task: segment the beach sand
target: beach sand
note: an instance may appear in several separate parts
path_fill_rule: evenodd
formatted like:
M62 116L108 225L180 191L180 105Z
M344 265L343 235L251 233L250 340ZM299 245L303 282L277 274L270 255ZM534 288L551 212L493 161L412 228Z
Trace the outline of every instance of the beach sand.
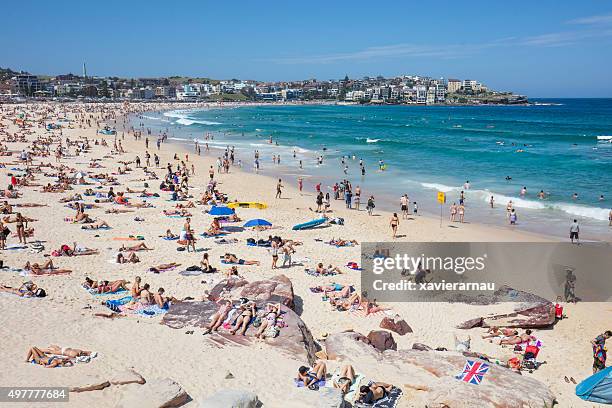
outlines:
M41 187L22 187L23 197L9 202L45 203L46 207L18 209L26 216L36 219L34 239L44 241L44 253L32 253L28 250L4 250L0 256L6 266L21 267L26 261L45 262L44 254L72 242L100 250L98 255L53 258L55 265L73 270L71 275L27 277L47 291L49 297L42 299L27 299L4 293L0 293L0 336L3 340L0 356L5 368L0 374L0 383L6 386L68 386L82 383L82 377L108 377L127 368L133 368L145 378L173 378L195 399L189 406L223 388L253 389L266 407L286 407L296 389L292 383L298 367L307 362L288 357L262 342L248 347L238 346L216 347L205 341L199 329L190 334L161 325L159 318L129 317L110 319L94 317L94 313L109 310L100 305L101 298L92 296L80 286L86 276L99 280L125 279L132 282L137 274L155 290L164 286L166 294L180 299L188 296L199 299L222 278L219 274L188 277L174 271L158 274L147 272L149 266L175 261L185 266L198 264L203 253L176 252L177 243L157 238L169 229L178 234L185 219L164 217L161 210L173 208L175 203L166 201L168 194L149 200L155 207L124 214L104 214L107 204L86 213L110 223L112 230L83 231L80 225L63 221L76 212L57 200L91 186L74 186L74 190L63 193L40 193ZM198 239L197 248L207 247L213 266L228 269L217 261L227 251L243 258L261 260L261 266L239 266L239 271L249 282L283 273L291 279L296 297L301 305L301 317L315 337L348 329L366 333L378 327L381 318L363 317L335 311L316 294L310 292L309 287L331 282L359 285L360 274L342 266L351 261L359 262L361 247L337 248L315 240L354 239L360 242L390 241L389 214L378 212L370 218L365 211L346 210L342 201L332 202L332 216L344 217L346 225L302 231L291 231L291 226L314 218L314 191L298 192L295 180L284 180L283 199L274 199L276 180L232 167L229 174L216 174L219 190L227 193L232 200L266 202L269 206L266 210L238 209L241 219L264 218L274 225L273 234L304 241L294 256L308 259L306 267L321 262L341 267L344 273L333 277L319 278L305 274L303 265L271 271L271 257L266 249L246 247L244 239L257 236L253 231L233 232L229 237L239 239L237 244L219 245L208 239ZM585 407L593 405L574 397L574 384L565 383L563 376L574 377L578 382L590 375L592 362L590 340L607 329L612 319L612 307L608 304L581 303L566 305L565 313L570 317L561 321L551 330L537 330L535 334L545 344L540 356L547 362L531 375L550 387L562 407ZM434 303L387 304L408 322L414 332L403 336L394 336L399 348L410 348L414 342L454 349L453 334L472 335L472 349L504 360L512 356L511 350L480 340L483 329L457 330L454 326L468 319L496 311L506 311L511 305L481 306ZM445 219L441 228L438 219L420 216L400 223L399 233L405 241L451 241L546 242L553 238L471 223L449 228ZM191 192L198 198L206 188L209 168L217 158L213 152L196 155L190 146L163 143L159 152L155 146L155 137L151 137L149 152L159 154L162 168L153 170L162 178L175 153L184 161L186 152L195 167L195 177L190 177ZM85 155L62 158L61 163L79 170L104 173L116 171L119 160L132 161L137 153L144 162L144 137L138 141L127 133L122 143L126 153L111 156L99 162L106 168L89 169L88 160L111 154L113 136L104 136L111 147L95 146ZM26 351L33 345L44 347L50 344L94 350L100 355L89 363L49 370L25 362ZM111 262L122 242L112 238L128 235L144 235L146 245L155 250L138 252L141 263L120 265ZM111 387L100 391L71 394L68 406L113 407L119 398L118 387ZM16 106L4 105L2 109L4 129L11 135L19 129L12 123L16 111L42 112L42 105ZM382 367L373 363L356 367L365 377L396 384L410 383L408 378L389 378ZM130 164L133 171L118 178L122 186L116 186L114 191L143 188L143 171ZM63 138L101 139L94 120L91 128L63 129ZM197 234L207 229L212 217L202 213L207 205L188 210L193 214L192 226ZM0 273L0 284L17 287L27 278L3 269ZM14 154L0 161L6 163L18 161L19 152L30 143L5 143ZM401 400L399 407L419 406L418 396L408 391ZM48 184L52 179L36 173L36 184ZM48 132L35 126L27 140ZM6 181L11 167L22 165L7 164L0 172ZM150 192L158 192L159 180L149 180ZM159 110L169 107L157 104L140 109ZM56 163L52 155L41 161ZM14 244L18 239L9 237L6 244ZM109 105L120 114L121 105ZM144 218L144 222L133 221L136 216ZM235 378L225 379L228 370ZM68 105L70 109L82 109L77 105ZM137 194L127 194L138 202Z

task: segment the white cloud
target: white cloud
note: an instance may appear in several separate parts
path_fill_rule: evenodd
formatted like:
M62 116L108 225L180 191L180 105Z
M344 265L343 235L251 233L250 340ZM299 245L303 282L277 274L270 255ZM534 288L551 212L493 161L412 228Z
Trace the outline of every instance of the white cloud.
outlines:
M601 25L612 24L612 14L606 14L604 15L597 15L579 18L568 21L569 24L594 25Z

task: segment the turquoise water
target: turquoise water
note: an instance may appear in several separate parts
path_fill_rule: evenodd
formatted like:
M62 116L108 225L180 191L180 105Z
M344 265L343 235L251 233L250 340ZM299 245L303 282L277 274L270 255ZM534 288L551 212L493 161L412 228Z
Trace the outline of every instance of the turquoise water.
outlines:
M209 141L212 148L234 145L247 170L253 168L253 150L258 149L262 156L260 162L264 172L281 172L294 179L304 174L306 188L322 180L326 184L346 178L369 194L379 196L379 206L384 202L389 209L397 209L401 193L408 193L412 201L418 201L421 210L440 214L435 199L436 191L445 191L449 202L456 201L466 181L470 181L470 189L466 191L466 218L485 223L506 224L505 206L511 199L518 213L519 228L564 235L572 219L577 218L590 233L598 237L609 236L608 213L612 205L612 144L597 141L597 135L612 135L612 99L563 99L538 101L538 106L425 107L413 106L260 106L192 111L174 111L146 117L145 125L155 132L168 131L175 139L204 141L204 134L211 131L215 138ZM367 174L362 178L358 162L362 158ZM495 197L496 209L487 208L490 195ZM348 174L343 173L342 156L347 156ZM281 156L281 165L272 164L272 154ZM540 200L536 195L542 189L548 194L546 200ZM385 171L378 171L379 159L388 166ZM324 155L323 165L316 164L319 155ZM527 195L520 196L522 187L527 187ZM300 159L304 163L301 171L297 165ZM579 199L571 198L575 192Z

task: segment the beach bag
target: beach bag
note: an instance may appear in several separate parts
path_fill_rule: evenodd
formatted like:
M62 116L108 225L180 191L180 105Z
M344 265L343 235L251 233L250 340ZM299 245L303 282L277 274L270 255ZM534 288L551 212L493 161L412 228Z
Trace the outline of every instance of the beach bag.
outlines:
M525 349L525 359L536 359L539 352L540 348L534 345L528 345Z
M277 337L280 331L276 326L270 326L265 330L264 335L264 337L269 338L273 338Z
M256 244L256 240L253 238L248 238L247 241L248 244Z
M261 317L257 316L258 317L255 317L252 323L252 326L255 327L260 327L262 322Z
M563 317L563 306L556 304L555 307L555 318L558 319L562 319Z
M42 297L46 297L46 293L44 289L40 288L38 289L37 289L35 293L35 297L42 298Z

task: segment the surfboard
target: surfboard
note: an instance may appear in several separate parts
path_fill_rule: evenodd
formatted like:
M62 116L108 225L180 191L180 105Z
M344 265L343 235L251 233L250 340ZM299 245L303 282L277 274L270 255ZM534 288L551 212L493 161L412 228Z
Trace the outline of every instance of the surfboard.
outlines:
M325 218L319 218L321 219L316 219L293 226L292 230L302 230L312 228L322 224L326 222L328 220Z
M228 204L227 203L227 207L234 209L237 208L247 208L266 209L268 204L256 202L233 202Z

